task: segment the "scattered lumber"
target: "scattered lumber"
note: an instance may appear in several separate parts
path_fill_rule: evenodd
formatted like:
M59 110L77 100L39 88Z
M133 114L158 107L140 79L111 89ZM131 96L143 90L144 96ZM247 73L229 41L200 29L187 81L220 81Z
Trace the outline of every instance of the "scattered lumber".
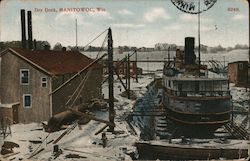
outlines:
M43 142L40 140L29 140L30 143L37 144L41 144Z
M13 153L13 150L12 149L16 147L17 149L19 146L19 145L13 142L9 141L4 141L4 142L3 146L2 144L1 155L5 155Z
M1 151L1 155L5 155L13 153L13 150L11 149L7 149L2 147Z
M19 147L19 145L18 144L11 141L4 141L4 143L2 147L9 149L16 148L14 147Z
M29 131L42 131L44 129L42 128L38 128L36 129L32 129Z
M6 158L20 153L21 152L12 152L14 153L10 153L2 156L2 158Z
M66 158L78 158L78 159L82 158L86 158L88 157L77 155L79 154L69 154L64 157Z
M44 150L46 149L43 148L34 153L29 157L26 159L30 159L40 153Z
M70 133L77 125L77 122L75 122L72 126L68 128L52 143L55 144L62 139L65 135Z
M108 125L106 125L103 127L94 134L97 135L103 131L107 126L108 128Z
M21 141L25 141L23 142L29 141L30 143L37 144L41 144L42 142L42 140L18 140Z
M47 145L53 142L54 140L53 139L48 142L47 141Z
M64 149L64 150L69 151L75 152L88 154L98 157L103 157L112 158L116 160L118 160L118 158L111 156L107 156L95 153L86 152L84 151L76 150L65 148Z

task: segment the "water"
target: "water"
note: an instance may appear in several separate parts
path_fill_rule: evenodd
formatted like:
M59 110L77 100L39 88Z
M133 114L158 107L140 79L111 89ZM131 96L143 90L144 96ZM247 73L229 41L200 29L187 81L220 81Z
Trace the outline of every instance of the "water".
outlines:
M205 61L212 60L220 61L223 66L224 64L224 60L225 62L226 67L228 63L238 61L245 61L249 60L248 51L249 50L245 50L241 49L243 50L235 50L228 52L208 53L201 53L201 61ZM168 55L168 51L155 51L151 52L137 52L137 59L138 61L143 60L163 60L161 61L167 60ZM143 69L144 70L148 70L152 71L161 70L163 69L164 63L162 62L152 62L146 63L148 62L138 62L138 67ZM125 52L122 54L114 53L114 60L120 60L124 58L128 53L131 54L134 52L130 51L132 52ZM91 58L96 58L98 52L84 52L82 53ZM172 59L175 55L176 51L170 51L170 58ZM133 61L135 60L135 55L131 56L130 60ZM108 52L104 51L103 51L99 54L101 55ZM197 52L196 55L198 55Z

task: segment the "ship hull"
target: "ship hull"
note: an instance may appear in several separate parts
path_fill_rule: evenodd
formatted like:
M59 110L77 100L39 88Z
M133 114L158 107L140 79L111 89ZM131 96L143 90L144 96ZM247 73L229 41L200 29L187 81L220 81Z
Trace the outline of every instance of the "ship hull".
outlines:
M166 117L173 122L175 126L174 125L175 129L177 126L177 130L175 136L179 136L178 135L182 136L193 137L207 137L212 136L215 130L227 123L230 122L230 115L226 114L216 115L207 115L187 114L183 114L175 112L170 109L166 108ZM219 117L224 118L219 120L216 118L221 118ZM207 118L206 120L203 120L204 117ZM209 118L209 122L207 119Z
M213 134L215 130L231 121L230 97L203 98L177 97L170 95L166 90L163 97L163 105L165 109L166 113L166 117L173 122L178 129L180 129L179 133L187 136L208 135Z
M225 143L224 148L219 148L221 147L211 145L207 145L203 147L199 145L195 145L189 144L188 145L182 144L176 144L172 143L168 144L163 142L159 144L160 143L148 142L138 142L137 141L136 146L140 155L153 160L155 159L180 160L193 160L202 159L200 160L215 159L223 158L230 159L235 159L247 157L249 155L247 154L248 150L247 147L246 147L239 149L239 147L232 147L235 145L226 144ZM241 144L241 142L237 143L233 143L236 144ZM143 159L145 158L140 158Z

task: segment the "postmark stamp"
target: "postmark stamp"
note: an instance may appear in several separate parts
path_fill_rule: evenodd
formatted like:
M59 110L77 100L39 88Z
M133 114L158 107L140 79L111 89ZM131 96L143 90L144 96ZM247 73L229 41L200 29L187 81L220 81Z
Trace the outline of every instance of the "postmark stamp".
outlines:
M218 0L171 0L172 3L180 10L187 13L196 14L209 10L217 1Z

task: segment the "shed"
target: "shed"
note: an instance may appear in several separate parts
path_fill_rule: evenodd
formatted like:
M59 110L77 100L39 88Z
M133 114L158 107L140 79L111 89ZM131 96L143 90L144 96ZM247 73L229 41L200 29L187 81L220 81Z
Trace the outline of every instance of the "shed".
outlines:
M238 61L230 63L228 65L228 72L229 80L230 82L235 84L237 86L246 86L248 83L249 82L248 73L249 68L248 61Z
M38 50L30 50L18 48L10 48L0 52L0 103L4 105L11 104L19 102L18 109L18 121L14 121L23 123L36 122L47 120L53 115L65 110L65 105L79 84L86 74L86 72L81 73L78 77L55 93L51 95L50 93L69 79L75 74L94 61L90 58L77 51L60 51ZM79 99L76 100L76 104L80 104L95 98L101 98L102 72L102 64L95 64L93 67L89 76L85 83L85 88L81 93Z

